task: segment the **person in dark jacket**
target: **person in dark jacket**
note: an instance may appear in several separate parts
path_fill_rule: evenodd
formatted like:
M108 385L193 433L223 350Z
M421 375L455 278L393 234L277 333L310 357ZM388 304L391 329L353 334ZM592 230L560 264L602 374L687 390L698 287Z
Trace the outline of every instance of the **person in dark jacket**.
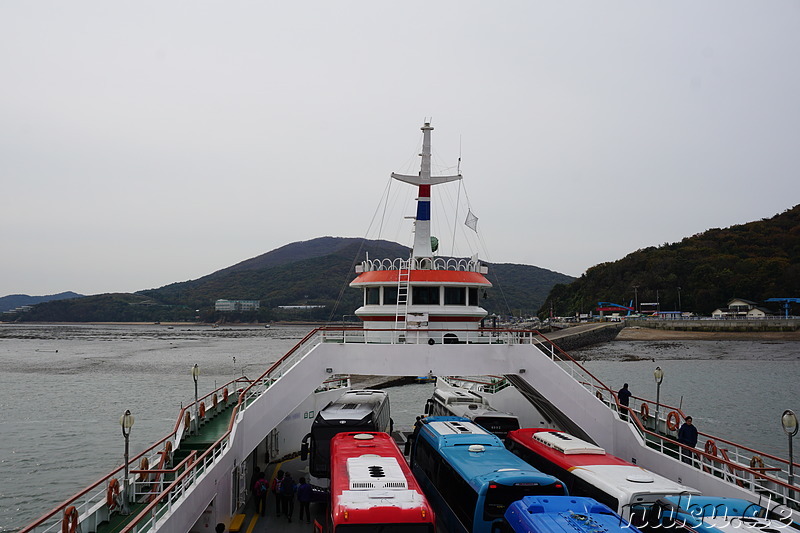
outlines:
M289 523L291 522L294 506L294 501L296 490L296 485L290 473L285 471L283 478L279 486L280 497L282 504L282 513L286 516Z
M617 396L619 401L620 406L622 407L621 412L624 419L627 419L627 415L629 410L629 401L632 394L628 387L628 383L624 383L623 387L617 392Z
M692 448L696 446L698 438L698 432L696 427L692 423L693 420L691 416L687 416L684 423L679 427L677 438L678 442ZM682 461L685 463L692 464L692 452L690 449L681 447Z
M275 499L276 513L276 517L281 517L282 502L282 498L279 493L278 486L282 482L284 475L284 470L278 470L276 477L272 479L271 491Z
M311 485L307 483L304 477L300 477L297 489L297 497L299 504L299 520L301 523L305 514L307 523L311 523L310 510L310 504L312 500L313 490Z

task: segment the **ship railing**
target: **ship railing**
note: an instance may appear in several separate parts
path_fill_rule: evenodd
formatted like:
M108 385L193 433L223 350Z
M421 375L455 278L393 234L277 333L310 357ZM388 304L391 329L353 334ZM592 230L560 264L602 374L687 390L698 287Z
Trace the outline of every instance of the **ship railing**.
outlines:
M464 329L436 329L425 327L410 327L403 329L388 328L384 329L366 329L358 327L338 326L326 326L314 331L320 335L319 342L358 344L507 344L511 345L528 344L537 344L543 341L537 330L492 328Z
M221 399L227 396L228 402L236 400L234 395L229 395L224 391L240 389L244 385L249 383L244 377L231 381L182 408L171 433L159 440L143 451L128 459L128 499L130 504L141 503L144 498L153 498L155 488L163 487L165 476L169 474L176 474L182 469L192 470L196 467L186 460L171 468L166 468L183 439L188 437L208 418L230 405ZM64 514L71 506L77 510L83 529L95 531L98 525L108 520L111 515L120 511L125 477L125 465L123 464L47 513L31 524L20 530L21 533L36 532L56 532L61 530ZM205 411L205 416L198 421L195 416L202 411L201 404L210 406ZM118 483L119 493L109 489L112 483ZM130 523L137 522L137 517L131 517ZM149 486L149 490L144 490L145 485ZM107 504L111 498L112 505Z
M697 447L693 448L677 442L677 431L686 416L680 408L661 402L657 403L638 397L631 397L627 408L619 404L617 394L544 335L539 335L545 340L538 344L539 349L599 400L603 402L623 420L630 421L646 445L680 461L684 461L712 475L750 491L766 508L771 505L786 506L800 511L800 490L796 474L790 485L789 464L787 460L740 445L726 439L700 432ZM800 470L800 465L793 463L793 472Z
M460 271L486 273L486 266L476 259L454 258L449 258L437 257L432 260L428 258L417 259L418 264L413 266L412 269ZM407 262L408 259L399 258L391 259L386 258L384 259L368 259L362 262L356 272L382 271L385 270L401 270L403 261Z

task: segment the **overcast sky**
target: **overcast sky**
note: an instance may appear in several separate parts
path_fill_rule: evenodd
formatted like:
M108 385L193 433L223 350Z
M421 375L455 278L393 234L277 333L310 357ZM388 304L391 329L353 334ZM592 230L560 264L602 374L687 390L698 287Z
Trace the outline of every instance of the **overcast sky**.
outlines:
M460 153L464 188L487 248L481 257L492 262L531 264L577 277L593 265L707 230L771 217L800 202L800 4L797 0L553 1L330 1L3 1L0 10L0 295L129 292L194 279L289 243L325 236L366 237L391 172L417 173L421 123L431 117L436 168L452 174ZM383 233L381 237L410 245L410 237Z

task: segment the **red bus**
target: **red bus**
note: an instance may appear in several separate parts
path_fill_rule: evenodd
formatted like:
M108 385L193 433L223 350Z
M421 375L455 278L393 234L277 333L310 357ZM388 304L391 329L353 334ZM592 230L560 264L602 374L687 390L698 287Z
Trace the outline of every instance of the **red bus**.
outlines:
M677 483L610 454L598 446L557 430L528 428L509 432L506 444L507 448L537 469L560 479L567 487L570 495L588 497L606 505L638 528L647 530L648 523L660 517L659 500L672 496L697 496L701 494L696 489Z
M331 503L328 532L336 533L359 532L396 533L431 533L435 531L435 516L398 446L388 434L377 432L344 432L336 435L330 440L331 464Z

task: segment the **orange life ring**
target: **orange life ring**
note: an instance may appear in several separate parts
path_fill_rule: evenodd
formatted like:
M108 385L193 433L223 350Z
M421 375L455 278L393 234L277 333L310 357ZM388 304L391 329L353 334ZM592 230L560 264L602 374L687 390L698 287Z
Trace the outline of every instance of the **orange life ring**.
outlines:
M164 450L167 454L171 454L173 449L173 446L172 441L167 441L165 444Z
M764 464L763 459L758 455L756 455L751 458L750 463L750 467L755 469L757 468L762 469L764 468Z
M139 470L149 470L149 461L146 457L142 457L140 464ZM141 482L148 481L149 473L144 473L144 472L139 475L139 481Z
M716 445L714 441L712 440L708 440L705 444L705 451L706 453L715 457L717 456L717 452L718 450Z
M640 407L640 411L641 417L646 421L649 417L649 408L648 404L643 402Z
M213 394L213 399L212 403L214 408L216 408L218 404L218 398L216 393Z
M227 402L229 393L227 388L226 387L223 391L223 402Z
M667 426L671 431L675 431L678 427L679 418L679 414L673 410L668 415L666 421Z
M107 496L106 503L110 510L114 509L117 505L117 499L120 493L120 486L119 482L116 478L112 478L109 482L107 490Z
M191 416L189 411L187 410L185 413L184 421L185 425L186 430L190 429L191 425Z
M69 506L64 510L64 515L62 521L62 533L75 533L77 529L78 525L79 513L75 506Z
M206 413L206 410L204 402L201 401L199 405L199 416L202 418L204 418Z
M596 397L601 401L603 401L603 396L601 392L599 391L596 392Z

